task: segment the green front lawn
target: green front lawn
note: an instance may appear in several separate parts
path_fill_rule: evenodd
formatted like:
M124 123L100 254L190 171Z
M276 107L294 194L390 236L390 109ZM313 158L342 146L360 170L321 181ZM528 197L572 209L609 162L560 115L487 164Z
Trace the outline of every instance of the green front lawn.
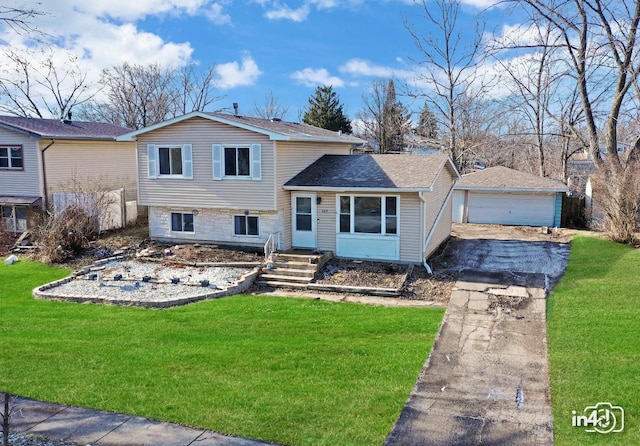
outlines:
M548 299L548 342L550 363L555 442L557 446L567 445L640 444L640 320L640 250L600 239L577 237L572 242L570 261L565 275ZM585 432L585 428L572 426L572 411L584 416L583 408L606 401L625 410L623 432L602 434Z
M156 310L41 301L31 298L32 287L66 276L67 271L26 262L0 267L0 390L38 399L145 416L237 435L294 445L381 444L397 418L429 353L445 309L390 308L309 300L248 296L237 296L164 310Z

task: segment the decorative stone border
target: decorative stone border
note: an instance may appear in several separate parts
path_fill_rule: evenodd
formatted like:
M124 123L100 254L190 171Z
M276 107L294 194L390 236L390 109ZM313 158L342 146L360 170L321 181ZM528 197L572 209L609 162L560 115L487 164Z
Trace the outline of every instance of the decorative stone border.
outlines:
M83 303L87 303L150 308L166 308L183 305L209 299L213 299L242 293L251 287L261 270L261 264L253 262L240 264L236 263L219 263L207 265L202 263L187 266L203 267L207 266L228 267L254 267L250 271L243 275L230 286L223 288L202 287L203 293L196 296L184 297L160 301L148 301L137 299L98 297L93 296L81 297L69 295L54 291L57 287L75 280L88 280L81 277L100 270L101 266L111 262L125 260L124 256L116 256L96 261L89 267L74 272L68 277L34 288L31 292L35 299ZM180 286L190 286L195 288L198 286L181 283Z

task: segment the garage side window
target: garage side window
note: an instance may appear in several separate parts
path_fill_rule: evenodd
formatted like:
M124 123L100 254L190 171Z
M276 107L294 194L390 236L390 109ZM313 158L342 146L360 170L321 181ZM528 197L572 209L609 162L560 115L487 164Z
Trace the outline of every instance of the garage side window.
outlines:
M379 234L397 234L398 208L398 197L394 196L339 196L339 232L344 233Z

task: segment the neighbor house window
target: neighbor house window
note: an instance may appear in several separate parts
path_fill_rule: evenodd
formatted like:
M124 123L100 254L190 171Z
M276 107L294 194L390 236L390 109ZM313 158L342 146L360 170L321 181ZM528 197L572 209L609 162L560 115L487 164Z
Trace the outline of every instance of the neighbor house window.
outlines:
M224 147L224 166L225 176L243 176L250 177L250 147Z
M239 215L234 217L234 231L235 235L242 235L259 236L259 218L256 216Z
M158 147L159 173L161 175L182 175L183 170L182 167L182 147L178 146L178 147Z
M388 234L397 234L397 211L398 197L394 196L339 196L339 220L338 224L340 233Z
M0 148L0 168L9 169L23 169L23 152L22 147L18 146L4 146Z
M27 209L23 206L1 206L2 222L5 229L10 232L20 233L26 231L27 227Z
M172 231L177 232L194 232L194 213L187 213L171 212L171 227Z

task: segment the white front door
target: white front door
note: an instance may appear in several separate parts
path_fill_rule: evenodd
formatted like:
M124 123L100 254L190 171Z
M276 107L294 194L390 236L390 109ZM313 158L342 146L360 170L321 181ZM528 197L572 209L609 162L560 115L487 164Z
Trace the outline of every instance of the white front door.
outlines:
M316 202L316 193L292 193L292 246L299 248L316 248L317 217Z

